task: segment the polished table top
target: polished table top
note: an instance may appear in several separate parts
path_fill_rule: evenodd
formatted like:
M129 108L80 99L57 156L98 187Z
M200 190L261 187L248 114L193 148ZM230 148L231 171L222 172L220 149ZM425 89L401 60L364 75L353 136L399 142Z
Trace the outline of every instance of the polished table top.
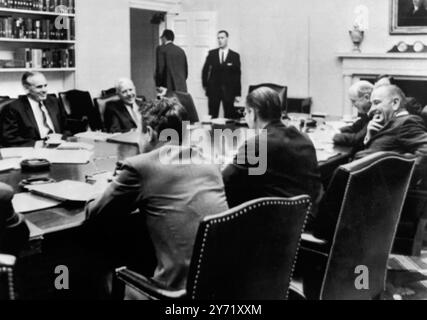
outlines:
M139 150L138 145L88 141L84 140L82 141L94 144L94 154L92 159L88 164L82 165L74 165L70 164L60 165L52 165L50 171L38 174L21 172L21 170L16 170L4 173L0 173L0 181L10 185L14 188L17 193L24 191L19 188L19 183L24 179L39 177L46 177L51 178L57 181L67 180L86 181L86 176L105 171L113 172L117 162L138 154ZM50 209L25 214L26 219L31 231L31 239L39 239L44 235L72 228L77 227L83 223L85 219L84 209L82 205L63 203L61 206ZM330 144L330 131L322 125L313 132L309 134L314 141L318 153L325 152L325 149L331 149L326 152L334 152L334 160L338 157L348 157L350 150L349 148L336 147ZM328 161L319 161L320 167L328 163ZM245 128L239 128L244 132ZM209 127L208 131L213 128Z

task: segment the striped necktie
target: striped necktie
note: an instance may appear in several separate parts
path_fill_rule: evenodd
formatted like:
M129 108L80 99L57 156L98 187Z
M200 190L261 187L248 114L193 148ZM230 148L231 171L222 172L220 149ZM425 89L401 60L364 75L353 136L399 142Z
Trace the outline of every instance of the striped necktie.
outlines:
M49 123L47 119L48 119L49 115L46 108L42 102L39 102L39 106L41 111L42 111L43 121L43 125L47 128L49 129L48 135L49 134L55 133L55 131Z

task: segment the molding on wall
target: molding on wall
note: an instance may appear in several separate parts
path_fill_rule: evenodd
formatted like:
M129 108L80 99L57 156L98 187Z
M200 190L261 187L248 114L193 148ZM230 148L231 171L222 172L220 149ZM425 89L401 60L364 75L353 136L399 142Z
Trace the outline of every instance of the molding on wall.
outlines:
M148 10L159 11L171 13L177 13L181 11L182 0L129 0L129 4L131 8L142 9Z

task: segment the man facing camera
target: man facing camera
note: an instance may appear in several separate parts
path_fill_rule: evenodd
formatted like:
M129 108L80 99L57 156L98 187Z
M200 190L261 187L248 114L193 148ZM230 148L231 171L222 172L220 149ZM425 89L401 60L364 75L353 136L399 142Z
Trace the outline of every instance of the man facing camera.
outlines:
M4 145L10 147L28 145L32 145L39 140L45 140L52 134L64 134L66 123L66 116L65 112L59 105L57 99L48 97L48 84L44 75L39 72L26 72L22 78L22 84L27 92L27 96L22 96L18 99L5 107L1 116L0 126L1 138Z
M140 109L142 108L143 100L137 99L135 87L134 83L129 79L121 79L117 81L116 88L116 92L120 99L119 101L109 101L106 105L104 116L105 127L108 133L124 133L133 130L141 130L141 113Z
M427 133L423 119L419 116L410 114L406 108L406 99L405 95L399 87L392 85L377 87L373 92L371 97L372 107L369 114L372 118L367 128L367 134L364 141L365 146L365 150L356 154L356 158L360 158L378 152L385 151L396 152L402 154L413 154L417 156L417 163L415 175L415 183L420 182L420 179L424 178L427 167Z
M351 126L342 128L340 133L334 136L333 140L336 145L340 145L353 147L359 150L363 147L363 142L367 132L367 127L369 120L368 115L367 115L371 107L371 103L370 99L374 86L367 81L359 81L352 86L349 91L349 98L352 104L358 111L359 119Z
M20 250L24 248L28 241L29 237L29 230L22 216L14 211L12 204L12 199L14 194L12 188L6 184L0 183L0 253L17 255Z
M119 175L101 197L88 205L87 212L90 222L95 225L104 224L113 226L137 209L146 216L146 225L155 249L157 260L157 266L153 279L163 286L178 290L185 289L188 271L196 235L200 221L207 216L224 212L228 209L220 169L213 164L191 164L203 157L196 148L181 146L185 135L182 129L183 122L188 118L186 112L176 99L165 98L146 105L142 117L141 149L143 154L126 160ZM172 132L176 133L175 137L168 136ZM207 161L199 161L196 163L203 163Z
M239 117L234 107L234 103L239 101L241 94L241 63L239 54L229 49L228 45L229 33L226 31L220 31L218 34L218 40L219 48L210 51L203 68L202 75L202 83L209 101L209 115L213 118L218 118L221 101L224 108L224 118L234 119Z
M281 103L278 93L271 89L263 87L254 91L247 97L246 106L246 121L251 129L266 131L266 140L259 135L246 141L239 151L232 164L225 168L223 175L228 202L231 208L248 201L265 197L292 197L302 195L310 195L314 203L318 202L321 192L321 184L316 152L312 142L307 136L301 133L293 126L287 127L281 121ZM266 162L266 172L261 175L251 174L250 170L254 161L251 157L260 153L263 143L267 144L266 159L260 159Z

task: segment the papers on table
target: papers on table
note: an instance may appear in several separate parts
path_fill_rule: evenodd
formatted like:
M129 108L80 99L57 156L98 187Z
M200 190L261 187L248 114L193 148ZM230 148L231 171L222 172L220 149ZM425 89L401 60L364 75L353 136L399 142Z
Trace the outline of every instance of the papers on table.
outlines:
M339 152L330 151L320 150L316 150L317 158L318 161L321 162L329 160L329 159L334 157L340 154Z
M85 164L89 162L93 154L94 153L86 150L68 150L46 149L22 148L9 148L7 149L0 149L0 153L5 160L0 160L0 170L5 167L7 171L12 168L19 168L21 160L30 159L44 159L48 160L51 164ZM8 169L8 167L12 167Z
M31 192L42 196L62 201L86 202L95 198L103 192L108 185L91 185L86 183L75 181L70 180L66 180L57 183L29 186L24 187Z
M85 150L90 151L94 149L94 145L88 143L78 142L62 142L57 148L57 150Z
M119 143L137 145L139 145L140 137L141 134L139 132L135 131L132 131L127 133L115 135L107 139L108 142Z
M12 201L13 207L16 212L21 213L25 213L42 210L52 208L57 206L62 202L42 197L29 193L20 193L15 195Z
M104 142L113 137L117 135L118 134L112 134L100 132L85 132L77 134L74 137L87 139L95 141L102 141Z
M33 152L34 148L2 148L4 149L0 149L0 154L3 159L12 158L21 158L25 157Z
M11 159L0 160L0 172L1 172L18 169L20 168L20 164L21 160L20 158L9 158Z

